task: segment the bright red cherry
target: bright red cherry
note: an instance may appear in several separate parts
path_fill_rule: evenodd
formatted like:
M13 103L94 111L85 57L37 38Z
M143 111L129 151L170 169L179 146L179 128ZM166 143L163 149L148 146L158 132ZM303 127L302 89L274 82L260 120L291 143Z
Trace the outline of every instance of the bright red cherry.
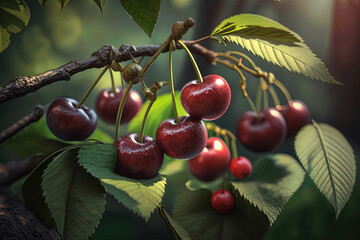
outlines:
M241 156L238 157L233 159L230 163L230 167L229 167L232 174L236 177L242 179L247 177L252 171L252 165L248 158Z
M277 107L277 108L284 118L287 126L287 136L285 137L289 138L295 136L296 134L300 129L311 121L311 116L310 112L305 103L299 100L292 100L286 105Z
M220 189L216 191L212 194L210 202L215 211L219 212L220 213L226 213L230 211L234 206L235 201L233 196L231 192L229 191Z
M160 168L161 168L164 158L164 154L159 145L152 138L148 136L144 136L141 144L139 141L139 135L135 133L131 133L125 135L121 137L114 143L117 148L117 161L115 169L115 173L127 177L135 179L146 179L151 178L157 175Z
M99 117L106 122L112 124L116 124L116 117L119 105L122 97L124 93L124 90L120 88L116 88L115 94L111 89L105 89L100 92L97 97L95 103L95 110ZM141 109L142 105L142 99L136 90L131 89L125 102L121 120L120 123L123 124L129 122L137 113Z
M210 120L214 120L220 117L225 113L229 106L231 99L231 91L227 81L223 78L217 75L208 75L203 78L203 82L199 83L197 79L188 83L182 88L180 97L182 105L188 114L192 117L197 119Z
M198 155L202 151L206 144L207 138L207 131L204 124L201 120L197 120L188 116L180 117L180 122L176 123L175 119L168 119L163 121L159 126L156 133L156 140L164 152L169 156L173 158L180 159L189 159L193 158Z
M286 134L286 124L284 119L280 113L274 108L269 108L261 112L260 112L258 116L253 112L249 111L244 113L239 120L237 126L237 134L240 141L244 146L253 151L258 152L264 152L271 151L281 145L285 138Z
M80 108L77 108L78 103L76 100L66 97L59 97L52 101L49 106L46 112L46 120L48 127L53 134L57 137L63 140L70 141L75 141L84 140L92 134L96 128L97 122L97 117L95 112L91 109L87 107L83 104Z
M200 154L196 157L188 161L189 168L192 174L196 177L204 181L212 181L216 179L222 175L227 169L229 165L230 159L230 153L228 148L224 142L219 138L215 137L211 137L207 140L207 144Z

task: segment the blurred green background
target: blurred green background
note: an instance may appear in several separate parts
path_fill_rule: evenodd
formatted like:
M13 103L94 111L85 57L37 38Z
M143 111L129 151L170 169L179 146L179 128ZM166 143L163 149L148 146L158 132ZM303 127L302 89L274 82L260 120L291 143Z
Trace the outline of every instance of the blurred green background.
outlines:
M339 31L349 26L337 27L341 23L333 16L340 4L353 4L340 18L346 19L359 13L359 1L301 0L285 0L281 3L269 0L242 0L238 1L226 0L162 0L160 15L151 39L136 25L121 7L118 1L107 1L102 14L94 2L89 0L80 0L72 1L61 11L57 1L49 0L44 9L35 1L27 1L31 11L31 18L29 24L22 32L11 36L10 46L0 54L0 85L4 85L15 76L38 74L66 63L71 60L85 58L103 45L113 45L117 47L122 44L141 45L162 43L169 34L172 24L179 20L184 20L188 17L193 17L197 25L184 36L185 40L195 39L206 35L225 18L238 13L254 13L263 15L278 21L298 33L318 56L323 60L337 80L344 83L344 86L334 86L309 79L268 63L248 53L262 69L273 72L280 81L288 88L294 99L300 99L307 103L314 119L331 124L341 130L351 143L357 153L359 150L360 135L358 105L360 97L357 92L360 81L359 55L360 51L358 45L347 55L343 53L343 59L333 53L346 52L341 47L348 46L360 39L360 20L352 22L354 29L351 34ZM352 196L337 220L334 212L327 200L320 194L310 179L306 177L304 183L287 205L264 239L360 239L360 198L359 181L357 181ZM171 239L172 237L165 224L155 212L148 224L129 212L109 197L107 211L100 225L92 239ZM37 104L46 104L57 96L69 96L79 100L99 73L100 69L92 69L73 76L70 82L62 81L45 87L36 92L0 105L0 131L33 110ZM214 73L221 75L228 81L232 89L232 101L229 109L225 115L215 123L234 132L239 115L250 108L246 101L242 97L238 83L241 79L234 73L222 66L212 66L200 57L195 56L203 75ZM186 82L197 78L185 54L181 52L174 52L174 75L178 91ZM164 54L152 66L145 78L147 82L168 80L168 56ZM96 92L106 87L110 87L110 76L106 74L84 104L93 108ZM9 161L18 158L0 144L0 161ZM248 91L254 99L258 80L247 74ZM292 140L288 140L277 152L284 152L294 155ZM219 52L229 49L207 40L204 45ZM99 120L99 127L113 135L114 128ZM259 156L249 152L239 145L239 153L255 158ZM173 196L169 194L165 200L165 204L170 207ZM20 192L20 183L13 185L14 191ZM230 44L228 48L242 50L235 45ZM344 68L339 68L339 63L348 62ZM285 103L284 98L280 95L281 101ZM333 41L337 33L337 42ZM134 88L140 91L140 85Z

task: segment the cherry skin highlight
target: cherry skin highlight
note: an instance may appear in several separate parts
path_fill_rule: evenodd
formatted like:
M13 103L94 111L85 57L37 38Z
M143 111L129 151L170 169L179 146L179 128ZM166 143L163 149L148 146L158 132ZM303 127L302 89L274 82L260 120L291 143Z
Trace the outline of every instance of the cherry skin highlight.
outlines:
M240 141L245 147L253 151L258 152L266 152L271 151L275 149L282 144L285 138L286 134L286 124L284 119L280 113L274 108L269 108L261 112L260 112L258 118L255 112L248 111L243 114L240 118L237 125L237 134Z
M222 175L227 169L229 165L230 159L230 153L228 148L224 142L219 138L215 137L211 137L207 140L207 144L200 154L196 157L188 161L188 165L191 173L196 177L201 180L206 181L212 181L216 179Z
M159 126L156 133L156 140L164 152L169 156L173 158L180 159L189 159L193 158L198 155L202 151L206 144L207 138L207 131L203 122L200 120L192 119L194 118L188 116L180 117L180 122L176 123L175 119L168 119L163 121Z
M157 175L162 165L164 158L164 154L159 145L152 138L148 136L144 136L142 144L139 141L139 135L135 133L130 133L121 137L114 143L117 149L117 160L115 169L115 173L127 177L134 179L146 179L151 178Z
M97 116L95 112L91 109L87 107L83 104L80 108L77 109L78 101L67 97L59 97L52 101L49 106L46 112L46 120L48 127L53 134L57 137L63 140L68 141L78 141L83 140L87 138L93 133L96 128L97 122Z
M181 102L184 108L188 114L192 117L197 119L210 120L214 120L220 117L225 113L229 106L231 99L231 91L227 81L223 78L217 75L208 75L203 78L203 82L199 83L197 79L188 83L182 88L180 96Z
M287 129L287 134L286 138L290 138L295 136L296 134L300 129L311 121L311 116L310 112L305 103L299 100L293 100L289 102L286 105L277 107L277 108L284 118L286 123Z
M232 160L231 160L229 168L231 173L236 177L242 179L246 178L252 171L252 165L248 158L242 156L238 156L240 157L235 158Z
M226 213L230 211L234 206L235 202L234 198L231 192L229 191L220 189L220 190L215 191L212 195L210 201L212 206L214 210L220 213Z
M116 117L119 105L122 97L124 93L124 90L120 88L116 88L115 94L111 89L105 89L100 92L97 97L95 101L95 110L98 115L100 119L110 124L116 124ZM142 98L136 90L131 89L126 99L121 119L120 123L124 124L130 121L137 113L141 109L142 105Z

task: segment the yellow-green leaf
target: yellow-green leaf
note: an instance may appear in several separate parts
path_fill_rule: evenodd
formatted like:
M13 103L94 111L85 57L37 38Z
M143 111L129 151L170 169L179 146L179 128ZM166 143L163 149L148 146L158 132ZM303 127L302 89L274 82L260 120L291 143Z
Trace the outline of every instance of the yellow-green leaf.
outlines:
M309 124L300 131L296 137L294 145L296 153L299 158L301 163L319 190L329 201L334 208L336 213L336 218L338 216L350 197L355 183L356 175L356 167L355 158L352 147L350 145L343 135L335 128L327 124L322 123L318 124L313 120L313 124Z

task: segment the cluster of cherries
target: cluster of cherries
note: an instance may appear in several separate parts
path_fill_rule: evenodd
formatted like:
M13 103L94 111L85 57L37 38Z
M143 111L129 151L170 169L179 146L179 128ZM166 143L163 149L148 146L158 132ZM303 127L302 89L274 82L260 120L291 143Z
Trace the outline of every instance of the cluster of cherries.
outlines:
M220 177L229 169L233 176L241 179L247 177L252 171L252 164L246 157L240 156L231 160L229 150L225 143L219 138L213 137L208 138L207 130L202 120L211 121L221 117L228 109L231 99L231 90L226 80L217 75L209 75L204 77L202 82L195 80L186 84L181 91L180 97L182 105L189 115L164 120L157 128L155 140L148 136L139 137L138 133L129 133L121 137L114 142L117 149L116 173L134 179L147 179L156 176L162 165L164 157L164 153L173 158L187 160L190 171L197 178L204 181L212 181ZM116 118L120 102L125 92L123 88L105 89L98 94L95 104L96 113L91 109L71 98L61 97L54 100L47 109L46 120L49 128L53 134L61 139L68 141L84 140L94 132L97 122L97 115L107 123L116 124ZM274 108L269 108L259 113L247 112L242 115L237 126L238 138L244 146L251 150L261 152L271 151L280 145L286 137L293 137L299 129L310 121L310 114L305 104L298 100L294 100L283 106L278 106L278 110ZM212 193L211 202L214 209L221 213L229 212L234 206L234 197L229 191L221 189ZM139 94L134 90L130 90L124 105L121 124L129 122L141 108L142 100ZM134 81L142 67L133 62L125 67L123 77L126 82Z

